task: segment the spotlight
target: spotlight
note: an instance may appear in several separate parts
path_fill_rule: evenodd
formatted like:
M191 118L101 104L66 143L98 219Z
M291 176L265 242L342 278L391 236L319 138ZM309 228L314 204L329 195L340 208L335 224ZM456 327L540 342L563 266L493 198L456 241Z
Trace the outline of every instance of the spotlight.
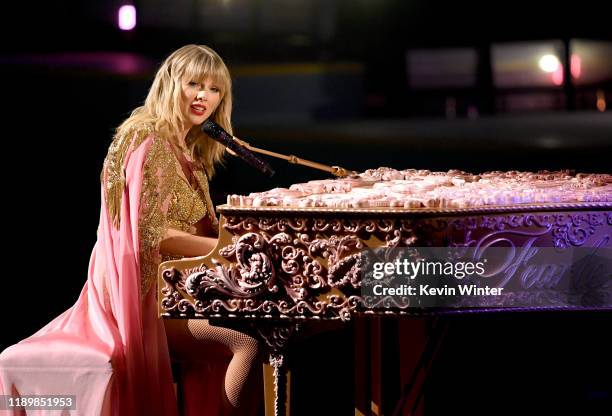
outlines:
M118 25L121 30L128 31L133 29L136 25L136 8L132 5L124 5L119 8L118 15Z
M560 65L559 59L554 55L548 54L541 57L538 63L541 70L548 73L552 73L556 72Z

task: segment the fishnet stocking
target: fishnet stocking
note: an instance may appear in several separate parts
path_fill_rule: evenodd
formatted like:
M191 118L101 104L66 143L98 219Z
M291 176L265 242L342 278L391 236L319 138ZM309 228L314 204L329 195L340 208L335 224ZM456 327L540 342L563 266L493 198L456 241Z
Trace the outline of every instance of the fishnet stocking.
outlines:
M207 320L199 319L189 319L187 320L164 320L171 355L173 359L181 361L199 361L221 359L232 357L227 369L224 381L224 398L232 408L242 408L249 407L247 403L253 401L255 397L244 397L251 395L259 390L255 386L261 385L261 381L256 378L260 375L262 346L255 338L234 330L210 325ZM250 387L245 389L245 385Z

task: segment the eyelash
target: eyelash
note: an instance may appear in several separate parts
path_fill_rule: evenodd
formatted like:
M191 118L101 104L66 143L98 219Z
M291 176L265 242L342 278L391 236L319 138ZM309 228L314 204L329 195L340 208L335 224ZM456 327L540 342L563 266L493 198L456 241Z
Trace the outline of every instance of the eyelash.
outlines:
M201 85L201 84L197 82L192 81L187 84L190 86L192 86ZM216 87L211 87L210 89L214 92L220 92L220 89Z

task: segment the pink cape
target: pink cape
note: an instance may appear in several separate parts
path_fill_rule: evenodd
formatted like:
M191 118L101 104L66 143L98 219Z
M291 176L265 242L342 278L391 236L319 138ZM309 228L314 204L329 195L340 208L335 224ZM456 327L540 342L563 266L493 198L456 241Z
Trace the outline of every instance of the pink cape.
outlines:
M53 411L27 412L27 414L74 415L178 415L177 406L166 336L162 320L157 317L156 284L140 302L139 214L144 162L154 139L151 134L137 147L128 153L125 162L126 181L121 203L121 220L119 230L110 221L102 184L102 206L97 240L91 255L87 281L77 301L73 306L30 337L6 349L0 356L0 395L75 395L77 411ZM185 396L198 398L199 406L187 402L186 407L213 415L218 413L221 385L224 367L212 364L195 366L184 372ZM0 411L4 414L20 415L23 411ZM196 377L193 370L196 366L200 370Z

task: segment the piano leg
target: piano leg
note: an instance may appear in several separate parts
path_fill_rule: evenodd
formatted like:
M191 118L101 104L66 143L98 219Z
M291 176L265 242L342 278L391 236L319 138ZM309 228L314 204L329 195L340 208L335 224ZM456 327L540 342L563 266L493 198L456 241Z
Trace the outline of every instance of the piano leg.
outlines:
M272 382L271 384L268 376L265 383L266 407L266 416L289 416L290 412L290 408L289 397L290 399L288 368L287 363L287 348L292 335L298 328L299 324L288 322L281 322L268 325L258 325L257 330L258 334L264 341L269 350L269 364L272 368ZM271 407L268 402L269 392L272 383L274 385L274 399L273 414Z
M369 319L366 318L356 317L354 321L354 343L355 347L354 356L354 363L355 379L354 384L355 416L362 416L371 415L370 410L371 396L370 391L371 387L370 366L370 330Z
M289 416L290 412L290 407L288 402L289 390L287 371L284 354L271 353L269 358L273 371L274 395L274 416Z
M372 416L379 416L391 414L394 404L399 397L400 383L400 372L398 366L398 360L400 353L398 341L398 324L397 320L391 319L385 319L381 317L373 317L369 319L370 326L371 376L371 393L370 410Z
M354 386L355 416L373 416L390 415L400 395L400 369L397 364L401 362L402 355L401 346L398 340L398 321L393 319L385 319L374 316L360 316L355 318L354 328L355 362L355 381Z
M430 328L433 324L430 318L404 318L398 319L362 316L355 318L354 330L355 344L355 416L406 415L419 416L424 414L422 395L426 372L432 356L431 351L439 339Z
M269 363L264 363L264 392L265 416L274 416L276 407L278 401L277 398L277 384L275 384L274 369ZM286 394L285 401L286 415L290 416L291 392L291 379L292 375L290 369L285 367L285 390Z
M401 382L403 386L401 396L396 404L392 416L398 416L406 415L417 416L424 414L422 403L426 385L432 364L438 352L446 333L448 326L448 321L443 318L419 318L399 320L400 330L399 338L400 350L400 356ZM407 339L410 333L417 335L411 340Z

